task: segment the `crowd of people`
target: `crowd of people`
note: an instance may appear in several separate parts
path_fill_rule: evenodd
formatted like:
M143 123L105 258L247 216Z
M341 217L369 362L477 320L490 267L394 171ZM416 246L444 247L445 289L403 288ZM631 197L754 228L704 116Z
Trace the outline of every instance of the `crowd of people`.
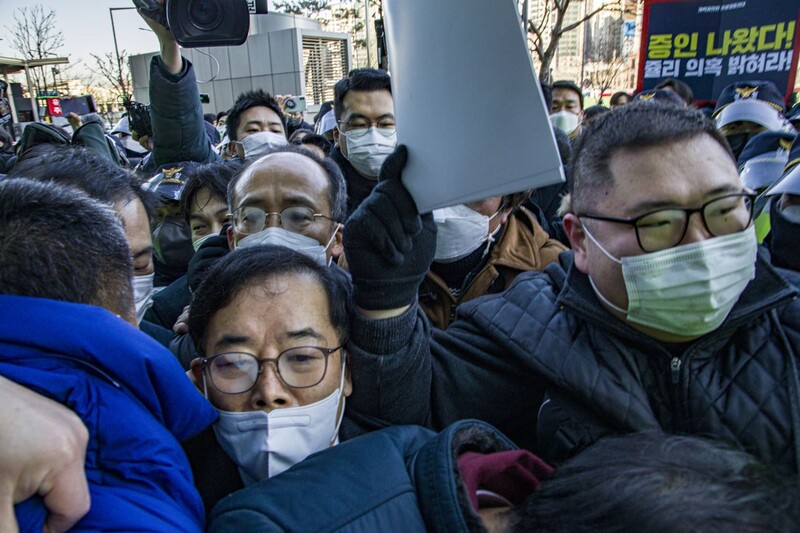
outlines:
M166 27L143 15L161 45L149 68L152 135L141 134L126 116L107 133L95 117L71 117L72 135L47 124L29 124L17 144L3 153L0 186L0 390L0 530L32 531L636 531L794 531L800 523L800 147L794 123L800 116L771 81L742 81L724 89L714 108L697 108L690 88L678 79L663 79L652 91L613 94L610 107L585 105L582 89L569 80L541 86L567 180L559 184L420 213L401 179L410 151L398 143L390 77L378 69L355 69L335 84L335 100L323 106L312 123L283 109L286 98L255 89L239 96L231 109L204 116L193 68Z

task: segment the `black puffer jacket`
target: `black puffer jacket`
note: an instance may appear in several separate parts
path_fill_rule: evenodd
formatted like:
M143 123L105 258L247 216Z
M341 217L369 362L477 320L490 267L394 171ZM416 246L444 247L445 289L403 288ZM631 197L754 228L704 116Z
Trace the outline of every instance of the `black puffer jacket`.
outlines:
M798 273L774 269L760 256L755 275L721 328L682 347L671 347L642 334L609 314L595 298L587 277L572 266L572 253L564 252L560 264L552 264L542 273L523 273L506 292L474 300L459 307L460 318L444 332L431 330L416 306L396 319L377 321L354 317L350 366L356 386L348 407L391 423L422 423L439 428L454 420L472 416L491 423L521 445L536 448L544 459L560 461L605 435L661 428L669 432L705 435L738 442L761 459L796 472L800 406L796 367L800 346L800 304L797 300Z

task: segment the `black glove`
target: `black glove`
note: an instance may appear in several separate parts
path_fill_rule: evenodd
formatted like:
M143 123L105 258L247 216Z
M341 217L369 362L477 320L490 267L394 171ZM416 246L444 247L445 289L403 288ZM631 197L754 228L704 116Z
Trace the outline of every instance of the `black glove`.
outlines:
M436 227L431 213L420 215L411 196L399 178L407 160L406 146L400 145L386 160L380 171L380 182L346 222L344 230L344 244L347 260L354 284L354 297L356 305L367 310L382 310L399 308L410 304L415 300L419 286L433 261L436 243Z
M227 227L222 230L221 234L210 238L201 245L189 262L187 272L188 282L191 292L195 292L209 270L217 260L224 256L230 251L226 234Z

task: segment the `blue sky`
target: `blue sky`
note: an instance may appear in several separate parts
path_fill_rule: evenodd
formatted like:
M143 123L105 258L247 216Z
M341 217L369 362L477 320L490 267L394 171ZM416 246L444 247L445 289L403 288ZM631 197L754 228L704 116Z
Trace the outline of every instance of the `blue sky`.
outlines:
M6 27L12 25L14 12L16 8L28 5L40 4L55 10L58 19L57 26L64 35L64 45L59 55L71 55L71 60L83 59L84 63L93 64L90 53L102 55L106 52L113 52L114 48L109 11L110 7L133 7L133 2L122 0L0 0L0 56L19 56L12 48ZM114 11L114 19L120 51L124 49L131 54L142 53L157 50L158 46L155 36L151 33L139 29L147 26L134 10Z

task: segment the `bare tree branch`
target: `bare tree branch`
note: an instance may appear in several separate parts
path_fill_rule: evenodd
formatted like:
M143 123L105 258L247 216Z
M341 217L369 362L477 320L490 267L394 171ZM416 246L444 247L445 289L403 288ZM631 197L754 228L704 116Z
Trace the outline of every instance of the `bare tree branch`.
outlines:
M31 6L26 6L15 9L13 19L13 25L4 27L11 36L11 47L25 59L41 59L59 55L55 53L63 46L64 41L62 32L56 29L57 18L54 10L38 4ZM30 70L33 84L40 90L47 86L47 71L45 67L37 67Z

